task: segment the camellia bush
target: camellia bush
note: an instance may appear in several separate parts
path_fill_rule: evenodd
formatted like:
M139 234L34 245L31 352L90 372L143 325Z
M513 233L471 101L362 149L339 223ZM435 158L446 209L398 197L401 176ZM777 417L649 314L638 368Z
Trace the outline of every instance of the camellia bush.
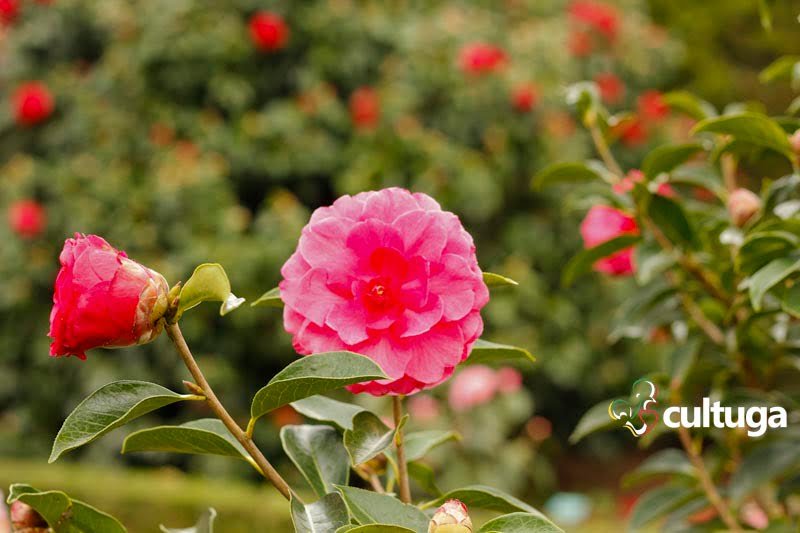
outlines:
M435 486L432 471L419 461L433 448L451 440L447 431L405 432L404 398L447 381L458 365L531 358L525 350L483 340L481 310L489 301L490 286L515 284L511 279L479 269L474 242L455 214L445 211L429 195L393 188L341 197L330 206L317 209L302 233L297 248L281 269L282 282L251 305L283 307L283 321L301 357L273 376L253 397L248 423L240 424L221 402L194 357L178 325L184 314L205 301L221 301L220 314L227 315L245 302L233 294L227 275L219 264L201 264L187 281L170 286L161 274L130 259L99 236L78 234L67 240L62 251L50 318L50 356L87 358L87 351L97 347L114 348L148 343L165 331L192 378L183 394L154 383L133 380L113 381L91 394L67 417L53 444L50 462L152 411L177 402L204 402L213 416L178 425L146 428L127 435L121 453L154 452L219 455L246 461L289 501L295 532L480 532L562 531L535 508L497 489L472 484L442 494ZM126 531L116 519L59 491L40 491L30 485L16 484L10 487L11 520L15 530L43 529L110 533ZM286 454L305 479L308 487L291 487L260 450L252 435L263 416L288 404L315 423L283 426L279 436ZM393 417L387 421L365 408L331 399L324 394L343 387L391 401ZM490 374L490 381L470 379L469 368L461 373L486 397L493 395L500 382L489 367L477 365L475 371ZM501 513L479 527L474 527L467 506ZM453 405L462 409L481 399L468 390ZM210 531L215 514L211 509L192 531ZM411 496L412 475L431 496L424 498ZM502 379L509 392L521 382L517 372Z
M631 397L601 402L584 415L570 439L575 442L597 431L625 426L643 447L679 442L679 448L667 447L657 452L624 478L625 486L643 491L631 513L631 527L639 528L661 518L665 531L742 531L749 528L796 532L800 518L800 435L797 424L800 419L799 293L800 191L800 121L795 100L785 116L769 117L756 105L732 104L721 112L703 100L683 91L664 95L664 104L674 112L685 114L695 121L689 142L662 145L645 156L639 168L624 167L618 161L614 126L621 118L603 107L594 83L573 85L568 96L595 143L599 160L555 164L536 175L534 187L544 188L568 183L591 204L580 229L586 248L563 267L563 282L567 285L592 269L607 276L634 277L640 289L619 309L611 341L626 337L670 344L661 369L632 384ZM797 73L797 58L781 59L764 72L764 79L789 79Z

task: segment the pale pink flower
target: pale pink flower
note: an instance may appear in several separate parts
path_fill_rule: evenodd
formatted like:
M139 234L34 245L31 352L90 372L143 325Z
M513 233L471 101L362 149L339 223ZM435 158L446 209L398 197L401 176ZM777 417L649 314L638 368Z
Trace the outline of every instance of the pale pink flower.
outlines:
M580 230L586 248L592 248L610 240L626 234L638 234L638 227L634 218L619 210L605 205L596 205L591 208L581 224ZM614 275L630 275L634 272L633 255L633 247L619 251L596 262L594 266L596 271Z
M505 367L498 370L496 374L497 384L498 382L498 391L504 394L514 393L520 390L522 386L523 378L519 371L510 367Z
M390 379L349 386L352 392L367 392L374 395L409 394L437 385L449 377L457 364L465 360L484 327L479 311L488 301L489 295L477 262L473 241L456 215L445 211L429 196L396 188L340 197L332 206L317 209L302 233L297 249L282 268L281 295L284 302L284 326L293 337L294 347L301 354L348 350L366 355L379 364Z
M449 392L449 404L454 411L466 411L474 407L488 403L494 398L498 391L499 384L496 372L487 366L479 365L470 366L459 372L452 381Z
M422 423L430 422L436 420L440 415L440 410L438 401L433 397L427 394L418 394L409 399L408 404L408 410L411 417L414 421Z

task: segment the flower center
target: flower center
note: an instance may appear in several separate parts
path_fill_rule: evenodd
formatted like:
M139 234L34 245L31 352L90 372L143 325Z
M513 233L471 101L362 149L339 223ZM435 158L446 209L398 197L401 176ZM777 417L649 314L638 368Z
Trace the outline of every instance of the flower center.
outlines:
M394 304L391 291L386 279L376 278L370 282L364 294L367 306L373 311L385 311Z

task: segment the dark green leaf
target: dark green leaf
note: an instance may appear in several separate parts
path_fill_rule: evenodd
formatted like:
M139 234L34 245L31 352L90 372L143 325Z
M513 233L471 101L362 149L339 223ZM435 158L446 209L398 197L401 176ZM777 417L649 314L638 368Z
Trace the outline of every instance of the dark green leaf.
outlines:
M746 456L739 467L734 473L729 486L729 494L734 501L739 502L760 486L778 477L785 476L800 467L800 447L795 439L785 439L760 445Z
M54 462L64 453L94 441L109 432L145 414L175 402L199 398L191 395L180 395L156 384L138 381L117 381L104 386L93 393L77 406L75 410L67 417L54 442L49 462Z
M399 526L387 524L368 524L370 525L357 526L353 525L341 528L335 533L414 533L414 530Z
M435 474L432 468L420 462L414 461L407 464L409 476L426 492L437 497L442 495L442 492L436 483Z
M428 529L429 518L416 507L403 503L391 496L353 487L338 486L352 517L361 525L374 524L387 524L400 525L418 533L426 533Z
M535 362L535 358L529 351L519 347L495 343L481 339L478 339L474 344L467 360L461 364L468 365L478 364L491 365L500 365L518 362L530 363Z
M278 287L276 287L266 292L256 300L251 303L251 307L262 306L280 308L284 305L280 295L280 291Z
M669 145L661 146L655 149L646 156L642 165L642 171L650 181L662 173L668 173L688 160L697 153L703 150L703 146L698 143L685 143L687 144Z
M200 517L193 527L185 528L168 528L163 525L159 526L163 533L213 533L214 527L214 522L217 515L216 509L208 508Z
M772 288L800 269L800 259L792 257L782 257L771 261L748 278L749 288L749 294L752 306L756 311L760 311L762 300L765 294Z
M637 529L642 527L653 520L664 516L686 502L695 497L698 493L690 488L679 486L663 486L651 490L643 494L638 500L631 513L630 524L631 528Z
M409 462L421 459L432 450L450 441L458 441L461 437L457 432L448 430L426 430L408 433L404 437L406 460Z
M469 508L479 508L504 513L522 512L543 517L541 512L524 502L495 488L481 485L475 485L453 490L436 499L421 505L423 509L440 507L446 500L456 499L462 502Z
M739 250L735 260L737 268L740 272L750 275L773 260L787 255L798 247L800 240L795 234L785 231L766 231L750 234L745 240Z
M729 115L703 120L693 128L693 134L706 132L729 135L739 141L774 150L785 155L791 159L793 155L785 132L777 123L765 115L752 112L747 112L733 115Z
M635 245L642 238L638 235L622 235L622 236L612 239L592 248L586 249L575 255L567 264L564 268L562 274L562 285L569 286L579 277L591 271L592 267L598 260Z
M338 433L333 427L322 425L287 425L282 428L280 434L281 441L285 452L300 471L316 494L321 497L334 491L334 485L347 484L349 477L349 458Z
M665 102L673 109L684 113L697 120L701 120L717 116L717 112L713 105L686 91L674 91L664 95Z
M796 318L800 318L800 284L793 284L786 292L783 296L781 303L783 310Z
M554 164L540 171L533 179L533 187L537 190L541 190L545 188L556 184L573 183L582 183L600 180L603 180L604 173L609 172L600 169L604 168L597 162L591 162L587 164L581 163L571 163L567 162Z
M222 302L220 309L220 315L224 315L236 309L244 302L244 298L237 298L231 291L231 287L226 273L221 265L216 263L206 263L198 266L190 278L181 286L177 315L177 319L187 310L207 301L217 301Z
M291 405L297 412L309 418L320 421L331 422L341 429L351 429L353 426L353 417L357 414L367 410L356 405L338 401L321 395L317 395L292 402Z
M725 199L727 192L718 173L714 168L704 167L684 166L676 169L672 172L669 182L675 184L680 184L693 186L705 189L712 192L720 199Z
M650 197L648 204L648 214L653 221L666 236L669 239L676 244L685 244L693 247L696 243L696 239L694 231L681 205L673 200L660 195L654 195Z
M239 442L234 438L220 420L208 418L193 421L177 426L162 426L141 430L128 435L123 444L122 453L143 452L160 452L207 455L218 455L238 458L250 461L250 457Z
M125 533L126 529L113 517L81 501L72 499L64 493L59 491L40 491L28 485L22 484L15 484L10 487L7 503L10 504L18 500L34 508L45 520L55 533Z
M619 424L610 417L608 412L610 404L613 400L608 400L599 403L590 408L580 419L569 438L570 443L575 444L589 434L599 431L609 429Z
M695 472L693 466L684 452L676 449L666 449L652 455L638 466L635 470L625 475L622 481L623 486L627 488L653 479L655 477L667 475L676 475L691 478L695 478Z
M673 386L681 387L697 358L702 344L698 339L694 338L687 341L686 343L678 345L669 356L667 374L671 377Z
M370 460L382 452L394 442L395 431L382 422L376 415L368 411L362 411L352 418L353 428L345 430L343 441L352 465L356 466Z
M296 533L334 533L341 528L348 525L350 521L346 505L339 493L330 493L313 503L304 505L295 499L291 500L291 515Z
M558 527L549 520L543 516L524 513L512 513L498 517L487 522L478 530L478 533L563 533L563 530Z
M388 378L378 365L363 355L343 351L322 353L307 356L293 362L273 377L268 384L257 392L251 405L251 417L256 420L270 411L282 406L307 397L328 392L352 384Z
M499 274L488 272L483 272L483 279L486 285L490 288L508 286L515 286L520 285L516 281L510 278L503 276Z

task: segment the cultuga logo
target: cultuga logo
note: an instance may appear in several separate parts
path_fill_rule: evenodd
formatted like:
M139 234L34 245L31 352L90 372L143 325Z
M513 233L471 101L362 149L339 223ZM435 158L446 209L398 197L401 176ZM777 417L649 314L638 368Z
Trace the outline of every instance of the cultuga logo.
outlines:
M662 417L665 425L670 429L685 428L710 428L725 429L746 428L749 437L759 437L765 434L768 429L786 428L788 424L787 410L780 406L740 406L734 407L721 405L719 401L712 402L709 397L703 397L701 406L671 406L665 409L662 416L654 408L657 404L658 387L652 382L641 378L632 387L630 400L616 399L609 404L608 412L611 419L624 422L624 426L637 438L645 435L655 427Z

